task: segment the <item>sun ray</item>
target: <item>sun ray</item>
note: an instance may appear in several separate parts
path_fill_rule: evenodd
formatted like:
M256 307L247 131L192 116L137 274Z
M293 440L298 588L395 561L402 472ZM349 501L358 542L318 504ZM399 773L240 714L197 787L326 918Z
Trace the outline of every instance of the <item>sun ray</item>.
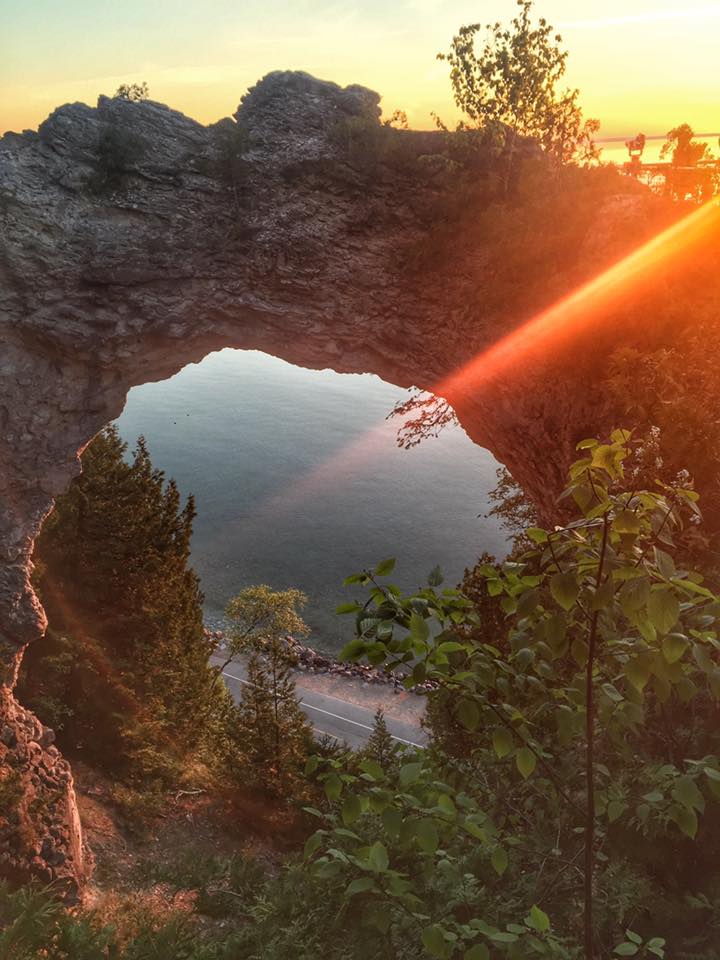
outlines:
M720 203L714 199L684 217L568 295L523 323L431 387L429 391L445 398L453 405L489 387L496 378L515 368L534 353L552 354L582 331L598 324L632 295L636 296L672 269L681 269L714 234L720 239ZM371 467L381 444L387 442L388 424L380 423L366 430L316 466L297 478L291 485L267 498L258 508L258 515L270 521L273 516L300 508L305 501L353 480Z

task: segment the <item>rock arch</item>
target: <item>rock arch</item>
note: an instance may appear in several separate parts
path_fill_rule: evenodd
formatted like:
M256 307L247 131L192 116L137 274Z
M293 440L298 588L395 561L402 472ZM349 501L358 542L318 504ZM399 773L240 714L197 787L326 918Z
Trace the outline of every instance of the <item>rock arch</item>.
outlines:
M499 334L472 295L481 262L471 257L442 272L409 275L399 267L402 251L427 230L427 209L438 193L435 164L418 177L376 155L379 96L359 86L341 88L300 73L271 73L247 94L234 117L207 128L159 103L100 98L96 109L78 103L59 108L35 131L0 139L0 687L0 762L18 772L18 812L0 812L0 869L81 883L86 870L69 766L51 744L53 736L13 699L12 690L24 646L45 630L44 615L30 584L32 543L54 500L78 471L78 454L100 428L120 413L130 386L164 378L221 346L260 349L300 365L375 373L398 385L431 387ZM482 396L450 396L468 433L507 463L528 491L548 510L576 436L607 417L601 405L568 376L561 378L541 366L522 370L523 396L507 381ZM438 153L442 135L397 131L386 135L414 156ZM345 163L348 136L365 152L360 165ZM44 797L44 819L33 823L32 798Z

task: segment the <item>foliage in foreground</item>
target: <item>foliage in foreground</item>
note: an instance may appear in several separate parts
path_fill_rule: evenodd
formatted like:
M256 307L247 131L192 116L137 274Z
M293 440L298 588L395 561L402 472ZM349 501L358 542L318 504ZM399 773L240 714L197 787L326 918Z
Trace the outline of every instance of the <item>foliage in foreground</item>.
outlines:
M409 598L381 580L392 564L348 578L370 587L370 600L355 607L358 635L344 654L407 673L406 685L430 681L437 689L433 697L450 699L458 721L476 741L470 762L460 766L439 753L408 757L395 783L380 767L366 762L359 777L325 762L317 770L335 807L306 849L316 875L336 884L346 883L346 896L364 904L366 924L386 937L413 934L435 957L594 957L613 950L620 956L663 957L667 938L673 957L690 956L701 947L688 902L691 894L698 910L700 884L711 895L718 841L720 781L715 703L720 691L716 624L720 603L698 575L675 567L673 536L689 516L698 516L695 492L662 484L655 493L626 488L623 465L630 452L630 434L617 430L610 443L583 442L566 491L579 511L578 519L555 531L528 530L535 547L518 561L482 570L489 595L497 597L510 625L507 634L477 642L462 629L478 622L472 603L457 590L426 589ZM657 730L682 704L695 734L683 749ZM454 896L438 897L433 888L444 876Z
M348 579L371 589L367 602L347 605L356 613L358 634L346 653L407 674L407 685L429 681L431 703L442 703L464 734L464 751L451 755L437 743L426 751L406 752L389 743L379 717L373 743L359 755L320 754L308 763L307 776L322 792L314 813L322 827L306 842L304 859L291 858L277 873L193 857L162 875L150 864L145 880L197 891L194 914L120 936L92 914L67 916L33 892L0 893L1 935L21 960L178 957L187 960L317 960L419 960L433 956L481 960L607 956L712 960L720 928L718 884L720 766L716 699L720 696L719 645L715 629L719 602L698 576L674 565L674 539L685 517L698 515L695 493L667 484L652 492L628 488L625 463L632 440L619 431L608 444L584 442L567 490L579 517L564 528L527 531L532 548L516 561L478 567L471 596L442 586L436 571L428 587L407 598L385 580L394 567L390 561ZM222 938L197 925L197 914L227 922Z

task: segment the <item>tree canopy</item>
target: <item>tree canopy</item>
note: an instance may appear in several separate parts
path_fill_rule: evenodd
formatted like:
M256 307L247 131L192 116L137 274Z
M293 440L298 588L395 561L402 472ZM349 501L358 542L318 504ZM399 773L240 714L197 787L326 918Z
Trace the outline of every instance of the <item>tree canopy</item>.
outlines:
M578 102L578 89L559 90L559 85L565 73L568 54L560 46L562 38L543 17L535 25L531 18L533 0L517 0L519 11L508 27L498 22L482 26L479 22L462 26L453 39L449 53L438 54L438 58L448 62L455 101L467 118L470 126L480 130L512 156L518 148L518 139L524 137L534 138L547 153L563 162L575 159L585 160L595 156L592 137L600 125L594 120L584 121ZM477 39L482 34L482 47L477 50Z

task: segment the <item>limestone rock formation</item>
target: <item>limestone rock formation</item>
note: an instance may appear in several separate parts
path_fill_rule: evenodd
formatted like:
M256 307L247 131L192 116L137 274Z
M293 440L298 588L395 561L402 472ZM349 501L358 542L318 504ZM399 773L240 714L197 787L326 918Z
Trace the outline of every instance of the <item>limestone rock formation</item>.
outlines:
M483 255L465 251L449 269L410 272L402 268L404 252L427 234L442 175L442 163L404 164L402 157L440 154L443 135L388 131L379 140L379 96L361 87L341 88L300 73L274 73L249 91L234 117L206 127L161 104L101 97L95 109L79 103L60 107L35 131L6 135L0 142L0 764L5 772L1 796L20 798L13 808L0 809L0 861L4 869L81 882L85 869L69 770L34 719L15 703L11 692L24 646L43 632L46 620L30 584L32 543L56 497L79 470L78 455L95 433L120 413L130 386L170 376L184 365L224 346L263 350L297 364L349 372L371 371L401 386L431 388L501 333L475 293ZM506 382L481 397L458 392L450 398L470 435L506 463L542 506L551 504L575 440L608 419L601 401L540 363L522 370L523 395ZM15 840L23 823L29 835L24 846Z

